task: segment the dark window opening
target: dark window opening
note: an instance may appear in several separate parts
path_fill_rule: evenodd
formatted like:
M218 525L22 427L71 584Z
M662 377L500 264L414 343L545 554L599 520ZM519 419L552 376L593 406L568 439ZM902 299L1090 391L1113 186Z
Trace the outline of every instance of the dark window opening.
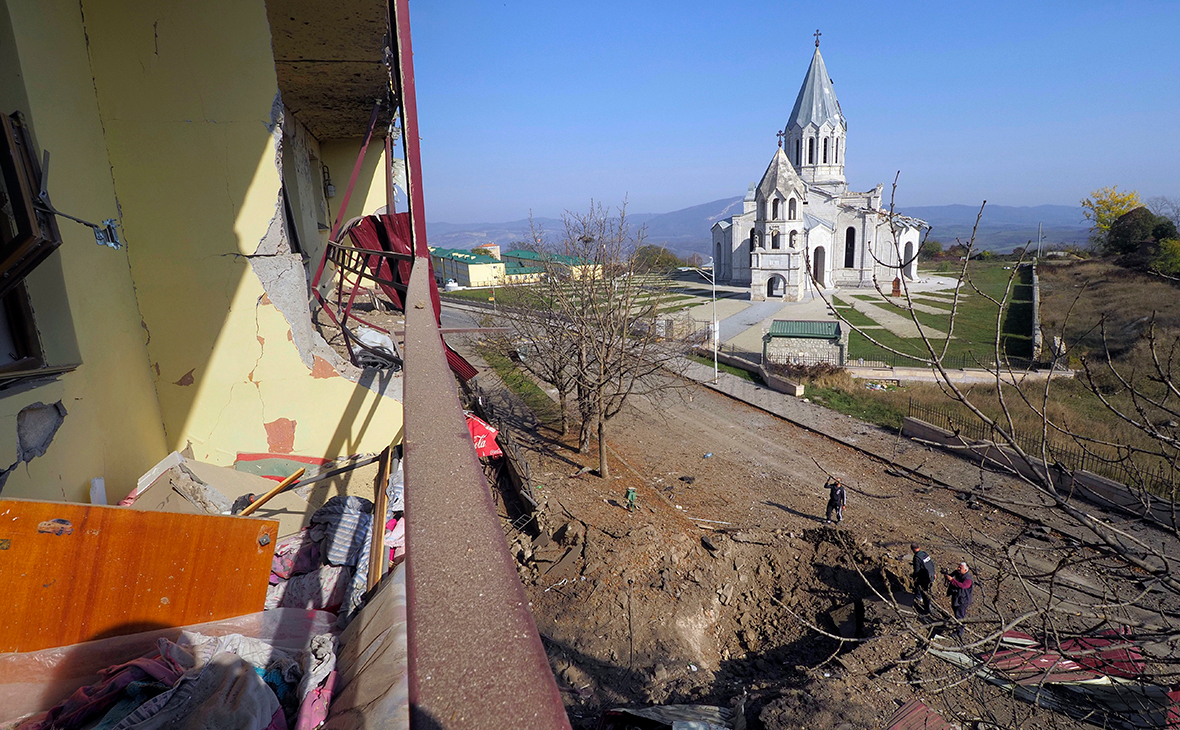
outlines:
M789 235L789 245L792 249L796 247L797 239L797 231L792 230Z
M779 220L780 210L780 200L776 197L772 202L772 220Z
M829 141L826 137L823 141L822 156L822 162L827 165L828 162L828 151Z
M299 237L292 208L287 193L285 185L282 190L282 194L284 210L284 217L287 230L287 240L292 254L304 254L299 241Z
M808 164L810 165L815 163L815 138L808 138Z
M839 140L837 137L834 142L833 160L833 164L839 164Z
M0 172L3 184L0 194L0 298L13 290L24 277L60 246L61 241L54 216L35 207L35 199L40 189L40 169L24 126L17 115L0 117L3 127L3 138L0 142Z
M791 220L795 220L797 215L796 202L794 198L790 198L788 205L788 218Z
M844 268L853 268L855 265L855 245L856 233L854 227L848 227L846 231L845 256Z
M801 165L801 138L795 140L795 162L796 166Z
M25 278L62 244L54 213L47 211L52 205L47 195L41 196L41 169L27 127L18 112L10 116L0 114L0 250L0 390L27 380L74 369L76 365L47 367Z
M780 235L777 231L772 234L771 239L771 249L780 249Z

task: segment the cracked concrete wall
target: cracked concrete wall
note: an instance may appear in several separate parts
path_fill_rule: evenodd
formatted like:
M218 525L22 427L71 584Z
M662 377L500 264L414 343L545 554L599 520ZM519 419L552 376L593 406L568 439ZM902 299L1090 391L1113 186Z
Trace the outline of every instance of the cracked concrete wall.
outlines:
M282 125L283 132L281 161L283 168L283 179L296 229L296 237L300 247L313 267L321 258L328 235L329 218L328 203L324 197L321 155L319 143L289 109L284 107Z
M281 199L283 147L282 118L265 7L261 0L212 0L208 3L82 0L92 67L115 187L121 206L136 295L149 338L147 347L169 447L180 448L191 441L196 458L227 465L240 453L277 452L321 456L380 450L401 431L400 378L379 379L343 363L310 326L307 273L287 242Z
M166 454L161 416L152 379L126 251L97 246L90 229L60 218L63 246L27 278L38 332L49 365L82 364L77 369L53 379L0 392L0 469L14 464L3 486L3 497L88 501L90 478L103 476L113 492L120 486L130 489L139 475ZM9 0L0 5L0 112L22 111L39 148L52 152L48 189L56 206L67 213L95 221L119 215L87 51L81 9L77 0ZM47 417L40 438L31 427L38 415Z

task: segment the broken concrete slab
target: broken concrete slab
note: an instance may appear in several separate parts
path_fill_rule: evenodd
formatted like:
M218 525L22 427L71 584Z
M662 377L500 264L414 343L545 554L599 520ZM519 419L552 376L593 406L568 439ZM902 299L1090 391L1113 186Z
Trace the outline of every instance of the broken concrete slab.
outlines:
M185 464L200 480L231 499L250 493L261 496L275 487L276 483L265 478L233 469L195 461L189 461ZM256 511L252 516L278 521L280 538L308 528L312 511L308 501L289 489L274 497Z
M262 495L274 488L275 483L263 477L229 468L192 460L177 452L172 452L139 479L136 490L122 503L138 510L177 512L195 514L229 514L234 499L245 494ZM279 522L278 537L284 537L307 527L312 513L308 501L289 490L273 498L256 512L254 516Z

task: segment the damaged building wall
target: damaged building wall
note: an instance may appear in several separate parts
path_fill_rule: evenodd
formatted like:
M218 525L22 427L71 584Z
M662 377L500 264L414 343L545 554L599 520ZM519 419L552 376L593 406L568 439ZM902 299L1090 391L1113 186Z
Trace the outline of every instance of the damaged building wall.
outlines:
M180 448L190 441L197 460L229 465L241 451L328 456L381 449L401 431L401 418L400 379L372 382L341 361L311 329L307 300L308 284L301 257L291 253L283 231L281 110L265 5L260 1L169 2L82 0L97 95L129 249L136 294L150 338L147 346L170 448Z
M282 149L283 180L299 247L313 266L321 259L330 228L328 205L324 191L325 184L319 143L290 109L284 107L282 125L283 130Z
M102 476L109 485L133 485L137 477L167 453L160 412L148 366L144 332L134 294L127 251L98 246L89 228L61 219L62 247L26 278L36 327L49 366L80 364L77 369L44 383L23 385L0 393L0 471L7 472L2 496L87 502L91 478ZM57 209L91 221L119 216L77 1L10 0L3 4L0 30L0 112L22 111L40 149L52 152L48 188ZM32 412L53 417L43 422L29 416ZM24 441L19 426L25 411Z
M375 213L386 205L383 139L374 136L369 145L363 165L343 218L346 222L352 218ZM337 215L363 139L321 140L320 148L323 161L330 168L337 190L336 196L332 201L332 216Z
M297 114L284 106L282 122L282 150L283 179L296 229L298 244L313 272L322 258L332 224L340 209L362 142L361 138L318 141L300 121ZM353 218L378 212L386 205L383 140L375 137L370 143L357 182L342 220L346 222ZM334 188L334 195L328 199L325 194L325 168ZM332 288L332 277L325 276L319 288L325 293Z

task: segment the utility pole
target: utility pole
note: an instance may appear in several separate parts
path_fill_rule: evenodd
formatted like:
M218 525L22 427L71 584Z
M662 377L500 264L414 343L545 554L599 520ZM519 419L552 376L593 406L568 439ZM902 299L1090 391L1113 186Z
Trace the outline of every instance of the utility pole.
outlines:
M1043 237L1042 232L1042 224L1038 222L1038 240L1037 255L1037 259L1041 258Z

